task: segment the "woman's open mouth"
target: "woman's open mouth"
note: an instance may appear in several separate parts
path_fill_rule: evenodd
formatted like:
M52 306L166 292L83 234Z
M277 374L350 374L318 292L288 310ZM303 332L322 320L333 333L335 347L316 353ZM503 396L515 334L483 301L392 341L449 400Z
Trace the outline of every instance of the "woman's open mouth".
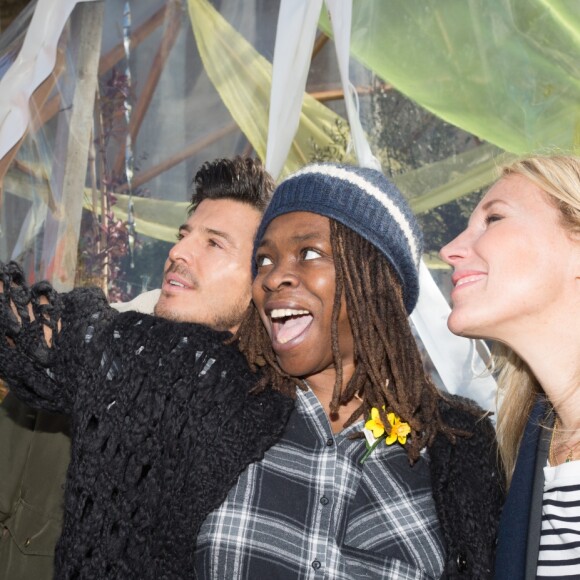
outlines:
M286 308L282 309L274 309L269 314L271 322L272 338L272 342L282 345L286 344L302 335L311 324L313 317L307 310Z

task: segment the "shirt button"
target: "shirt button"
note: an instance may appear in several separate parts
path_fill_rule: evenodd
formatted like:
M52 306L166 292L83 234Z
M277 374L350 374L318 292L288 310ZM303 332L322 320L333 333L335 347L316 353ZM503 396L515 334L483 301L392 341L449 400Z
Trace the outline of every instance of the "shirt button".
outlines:
M457 556L456 560L457 566L457 570L460 572L464 572L468 569L468 564L466 556L462 553L460 552Z
M329 499L325 496L322 496L320 499L320 503L324 506L325 506L329 503Z
M27 538L24 543L24 546L27 547L29 546L31 542L31 538Z
M312 563L312 565L313 569L317 570L321 568L321 562L317 560L314 560Z
M327 439L326 444L327 446L332 447L334 444L334 440L332 438L328 438L330 439Z

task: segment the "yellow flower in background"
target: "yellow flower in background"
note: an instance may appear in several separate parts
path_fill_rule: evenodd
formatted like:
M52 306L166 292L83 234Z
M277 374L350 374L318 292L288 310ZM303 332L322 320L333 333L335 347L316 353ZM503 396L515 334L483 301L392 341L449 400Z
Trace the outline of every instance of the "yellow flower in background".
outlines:
M385 428L380 418L379 411L377 408L373 407L371 410L369 421L368 419L365 424L365 428L372 432L373 436L377 438L381 437L385 432Z
M404 445L406 443L407 437L410 433L411 429L408 423L401 421L400 418L391 412L392 413L388 413L387 418L391 426L390 434L386 438L386 444L389 445L393 444L397 439L399 443ZM371 414L372 417L372 411Z

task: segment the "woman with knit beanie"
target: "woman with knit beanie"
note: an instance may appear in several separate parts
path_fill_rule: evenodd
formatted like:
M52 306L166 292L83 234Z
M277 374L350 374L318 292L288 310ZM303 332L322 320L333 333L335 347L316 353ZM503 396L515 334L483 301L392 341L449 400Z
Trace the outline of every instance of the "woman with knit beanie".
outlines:
M535 155L519 159L503 167L499 179L488 191L475 209L465 231L441 250L441 255L454 269L453 307L447 326L455 333L497 341L496 360L499 371L498 381L501 404L498 414L498 440L509 489L499 528L495 578L499 580L519 580L541 578L580 578L580 324L580 158L576 156L552 155L548 156Z
M313 568L336 580L367 578L489 578L492 570L496 528L503 496L503 480L497 467L494 428L475 403L440 392L426 374L408 319L418 299L418 269L422 248L421 232L409 207L396 187L376 170L331 164L316 164L304 168L279 184L260 224L254 248L253 306L238 332L241 349L254 367L268 365L259 388L273 387L296 398L296 406L282 439L264 455L272 492L278 484L276 504L260 505L260 499L246 495L254 521L249 529L261 529L261 538L276 534L274 527L266 534L268 522L284 521L284 539L274 554L271 543L256 560L268 560L269 567L253 569L240 555L239 563L248 579L270 570L270 578L306 578ZM261 551L249 532L244 539L244 552ZM229 515L236 495L231 493L225 505ZM271 494L261 489L261 498Z

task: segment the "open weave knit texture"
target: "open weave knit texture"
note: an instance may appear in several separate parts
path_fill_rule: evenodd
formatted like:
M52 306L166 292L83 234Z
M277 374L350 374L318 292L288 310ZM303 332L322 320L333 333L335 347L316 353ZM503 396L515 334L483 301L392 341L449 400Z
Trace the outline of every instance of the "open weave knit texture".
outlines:
M63 531L56 550L55 579L174 579L193 578L193 556L197 532L207 513L220 504L244 467L256 460L280 437L294 403L272 390L256 395L249 392L257 380L236 348L222 345L229 333L218 333L198 325L177 323L134 312L119 314L112 310L98 289L78 289L60 296L45 282L28 289L16 264L0 265L4 291L0 298L0 375L16 395L35 408L72 415L72 451L65 492ZM51 349L46 345L39 317L56 331ZM10 303L16 304L22 323L10 311ZM31 322L27 310L31 304L36 320ZM39 296L46 296L50 304L40 305Z
M442 400L439 406L443 419L449 426L471 433L471 437L458 437L454 445L443 435L439 433L429 451L432 491L446 547L445 580L491 580L493 574L496 538L502 506L505 500L506 481L500 465L494 427L488 417L482 418L482 410L471 400L456 396L446 395L451 405Z

